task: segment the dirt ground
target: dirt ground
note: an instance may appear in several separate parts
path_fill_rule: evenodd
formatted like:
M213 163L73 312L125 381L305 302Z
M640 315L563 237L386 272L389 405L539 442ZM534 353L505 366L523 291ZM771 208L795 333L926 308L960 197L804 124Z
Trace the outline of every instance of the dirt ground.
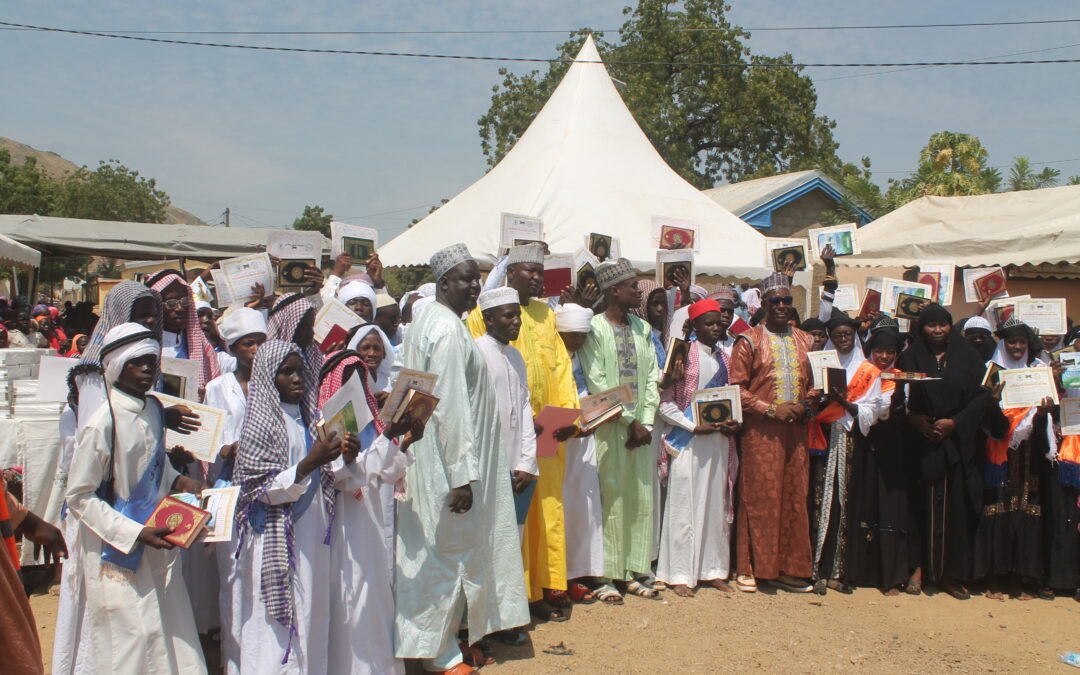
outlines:
M1080 603L1068 597L1051 601L993 601L977 595L962 603L945 595L887 598L872 589L859 589L852 597L831 593L825 597L766 592L728 597L711 590L700 590L695 598L681 599L668 592L659 601L628 598L623 607L576 606L571 621L534 627L530 644L516 648L502 647L495 655L499 663L483 668L484 673L528 674L567 671L590 673L686 673L767 671L774 672L872 671L878 673L959 672L1076 672L1058 661L1066 651L1080 651ZM58 596L56 586L47 594L30 598L42 639L48 671Z

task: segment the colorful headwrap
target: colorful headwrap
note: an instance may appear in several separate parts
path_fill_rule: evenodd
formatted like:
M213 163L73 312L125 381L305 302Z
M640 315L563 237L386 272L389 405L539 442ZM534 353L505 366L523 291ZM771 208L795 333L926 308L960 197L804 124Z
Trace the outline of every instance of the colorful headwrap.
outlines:
M293 635L296 627L291 568L295 565L295 542L292 517L293 503L267 504L258 500L265 493L275 477L290 466L290 453L287 424L275 380L279 368L290 355L302 355L298 347L288 342L272 339L261 345L256 352L249 386L247 407L237 452L234 479L241 487L239 506L236 513L237 527L242 536L252 529L258 510L266 512L261 531L263 544L260 574L260 595L270 615ZM320 471L320 485L324 508L332 525L334 516L336 491L328 471ZM300 405L303 419L313 434L315 416L310 399L305 396ZM331 529L328 527L323 543L329 545ZM305 382L308 378L309 368L305 367ZM318 380L317 370L312 378ZM313 392L317 398L317 386Z
M182 286L189 303L186 314L184 331L188 353L188 359L201 364L199 375L199 386L204 387L211 380L217 377L220 373L219 363L213 347L202 331L193 291L188 283L179 272L172 270L164 270L153 275L147 281L147 286L161 294L170 286L177 284Z
M720 313L722 309L717 301L713 299L704 299L696 302L689 306L688 311L688 319L692 322L704 314L711 312L715 312Z

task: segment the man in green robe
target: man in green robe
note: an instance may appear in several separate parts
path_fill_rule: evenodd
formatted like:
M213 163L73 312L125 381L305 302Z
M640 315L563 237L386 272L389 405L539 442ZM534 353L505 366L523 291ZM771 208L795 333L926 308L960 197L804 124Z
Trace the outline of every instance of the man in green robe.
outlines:
M653 502L653 472L657 470L656 459L651 451L651 429L659 404L659 370L648 324L629 312L640 305L641 296L635 271L627 259L600 264L596 269L597 282L605 297L606 310L592 319L592 329L579 354L589 392L593 394L625 384L630 386L634 400L625 405L622 417L616 422L600 426L595 433L603 516L605 577L616 582L628 582L626 588L633 594L655 597L656 591L638 582L635 577L650 575L653 532L653 509L660 507ZM610 588L602 588L598 594L603 599L614 599Z

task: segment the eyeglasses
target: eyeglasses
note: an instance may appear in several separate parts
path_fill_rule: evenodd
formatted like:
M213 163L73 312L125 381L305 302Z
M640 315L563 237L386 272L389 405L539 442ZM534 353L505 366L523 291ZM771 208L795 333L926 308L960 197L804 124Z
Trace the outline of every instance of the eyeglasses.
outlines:
M175 310L183 308L187 308L191 306L190 298L184 298L164 300L162 305L169 310Z
M782 304L792 305L794 298L790 296L773 296L768 299L769 303L774 306Z

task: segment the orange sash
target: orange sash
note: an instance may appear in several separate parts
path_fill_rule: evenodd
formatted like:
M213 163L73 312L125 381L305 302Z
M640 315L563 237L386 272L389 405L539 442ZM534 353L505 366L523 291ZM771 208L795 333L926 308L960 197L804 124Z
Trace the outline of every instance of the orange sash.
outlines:
M0 532L4 541L4 546L10 556L16 570L20 569L19 557L11 521L11 517L7 501L6 486L1 478L0 481Z
M844 407L836 402L831 402L813 418L808 426L808 448L814 451L825 451L828 447L828 442L825 437L822 425L835 422L842 418L845 412ZM871 361L867 360L861 364L848 384L847 401L852 402L859 400L868 392L881 372Z
M1031 407L1004 409L1002 411L1009 421L1009 428L1003 439L996 439L988 438L986 444L986 460L996 466L1001 466L1006 463L1009 445L1016 428L1029 412Z
M1062 437L1058 449L1057 464L1059 481L1063 484L1080 490L1080 436L1074 435L1067 435Z

